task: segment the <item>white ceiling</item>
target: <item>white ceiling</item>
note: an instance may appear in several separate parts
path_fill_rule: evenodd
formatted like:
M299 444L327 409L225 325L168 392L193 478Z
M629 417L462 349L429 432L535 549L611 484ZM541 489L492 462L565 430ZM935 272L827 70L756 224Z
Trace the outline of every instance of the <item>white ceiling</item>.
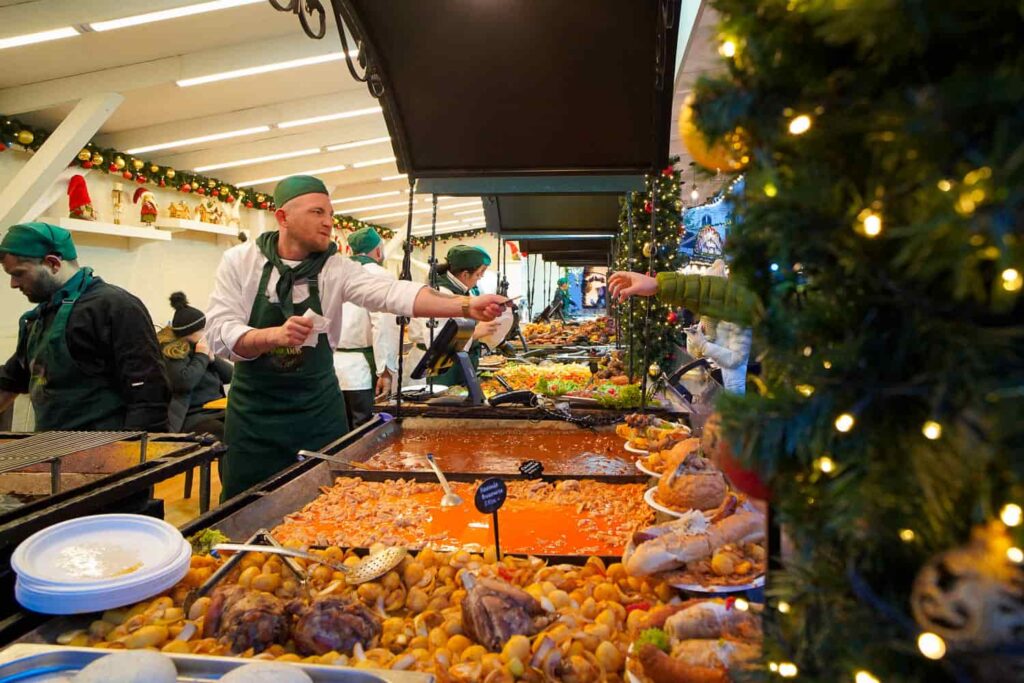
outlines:
M123 150L259 126L271 126L266 132L139 154L158 163L185 169L388 136L383 117L379 112L292 128L277 128L280 122L377 107L363 84L354 82L342 60L187 87L175 85L178 80L341 52L332 24L321 42L308 39L294 15L275 11L265 0L254 4L103 32L86 32L73 37L0 50L0 112L52 130L83 95L119 91L126 99L102 127L96 142ZM236 183L346 164L346 170L319 174L333 190L332 198L342 199L408 188L406 179L382 181L399 173L393 162L355 169L352 163L394 156L387 141L354 148L210 171L210 175ZM198 4L197 0L87 0L0 0L0 39L68 26L82 27L93 22ZM698 14L695 39L690 42L676 85L676 101L699 74L717 62L709 10ZM442 200L437 220L447 229L479 225L483 218L462 213L475 207L443 208L467 202L467 198ZM395 228L405 224L404 209L398 207L352 214L360 218L400 212L402 216L372 219L376 223ZM398 195L336 205L339 210L389 204L403 199ZM672 151L679 154L678 132L673 124ZM430 213L421 213L413 224L429 223ZM417 198L417 209L429 209L429 200ZM256 186L258 190L270 192L273 182Z

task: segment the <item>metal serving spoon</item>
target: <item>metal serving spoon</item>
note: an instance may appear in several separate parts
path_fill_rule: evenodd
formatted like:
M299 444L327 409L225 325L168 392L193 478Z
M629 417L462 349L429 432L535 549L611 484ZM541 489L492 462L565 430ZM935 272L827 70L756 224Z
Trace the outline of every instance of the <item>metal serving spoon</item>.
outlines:
M463 499L452 491L450 486L447 480L437 464L432 453L428 453L425 457L438 478L441 485L444 491L444 495L441 501L441 507L453 507L463 504Z
M282 547L242 544L223 543L213 546L213 550L220 551L249 552L259 552L299 558L320 564L345 574L347 583L352 584L366 583L386 574L399 565L408 552L403 547L391 547L365 557L358 563L350 567L327 560L314 554Z

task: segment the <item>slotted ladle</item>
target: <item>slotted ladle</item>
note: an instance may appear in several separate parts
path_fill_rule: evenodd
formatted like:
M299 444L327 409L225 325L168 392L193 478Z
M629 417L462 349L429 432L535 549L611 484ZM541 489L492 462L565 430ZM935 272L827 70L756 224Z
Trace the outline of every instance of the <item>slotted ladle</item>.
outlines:
M258 552L281 555L303 559L326 566L345 575L346 583L355 585L372 581L386 574L400 564L407 554L407 550L402 547L389 547L365 557L353 566L349 567L310 553L283 547L248 544L223 543L214 546L212 550L221 551L246 552Z

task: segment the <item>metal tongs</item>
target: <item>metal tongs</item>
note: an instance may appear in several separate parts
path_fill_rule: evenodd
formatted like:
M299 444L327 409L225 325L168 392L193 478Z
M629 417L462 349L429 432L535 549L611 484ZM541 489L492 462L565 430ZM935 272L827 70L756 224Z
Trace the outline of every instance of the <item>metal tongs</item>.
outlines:
M265 546L253 544L240 544L224 543L213 546L214 551L250 552L262 552L303 559L322 565L345 574L347 583L352 584L366 583L386 574L399 565L408 552L403 547L390 547L364 558L358 563L351 567L336 563L311 553L278 546Z

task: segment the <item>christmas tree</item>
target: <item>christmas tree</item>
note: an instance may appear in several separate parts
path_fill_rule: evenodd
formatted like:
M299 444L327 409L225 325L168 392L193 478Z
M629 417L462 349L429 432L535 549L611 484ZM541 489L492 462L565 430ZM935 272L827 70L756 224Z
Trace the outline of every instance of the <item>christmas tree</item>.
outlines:
M727 244L734 278L756 291L767 311L754 330L765 353L761 394L722 397L723 424L737 457L771 484L773 509L795 549L770 577L766 653L769 675L816 681L1024 680L1024 580L1020 506L1024 504L1024 308L1021 297L1024 245L1024 15L1019 2L931 3L912 0L837 2L822 0L711 0L721 17L720 38L727 74L698 83L694 110L708 145L723 139L742 142L735 160L746 168L746 191L736 201L736 224Z
M632 192L622 199L619 220L620 233L613 268L638 272L674 271L682 265L683 256L679 250L682 232L681 172L670 165L657 174L648 174L645 179L645 193ZM675 312L668 306L652 299L641 302L620 304L616 312L620 327L620 339L630 357L635 378L645 371L669 370L672 366L675 347L683 343ZM632 214L632 228L630 228L630 202ZM644 367L645 349L648 366Z

